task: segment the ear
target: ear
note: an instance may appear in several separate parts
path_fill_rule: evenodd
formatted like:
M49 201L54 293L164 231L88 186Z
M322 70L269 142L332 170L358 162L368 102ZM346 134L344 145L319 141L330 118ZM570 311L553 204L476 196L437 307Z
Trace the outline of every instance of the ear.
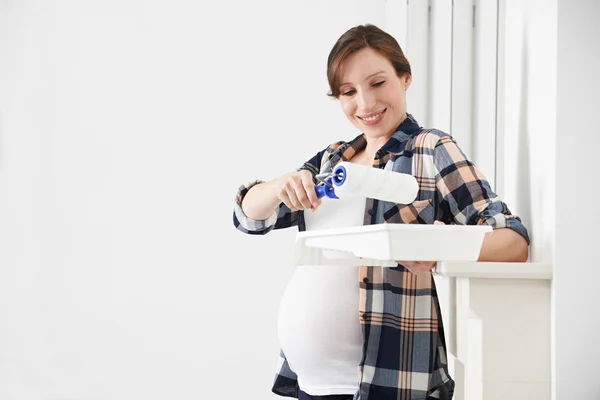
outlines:
M407 73L401 77L401 79L404 85L404 89L407 90L409 87L412 81L412 75Z

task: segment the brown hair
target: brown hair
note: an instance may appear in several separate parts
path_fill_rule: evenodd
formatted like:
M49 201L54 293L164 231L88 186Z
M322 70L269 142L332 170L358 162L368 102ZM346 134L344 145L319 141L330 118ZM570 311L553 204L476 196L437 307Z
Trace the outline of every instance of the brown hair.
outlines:
M340 65L352 54L366 47L369 47L377 51L389 59L397 74L400 77L406 74L411 74L411 70L410 65L396 39L391 35L372 24L355 26L342 34L333 47L329 54L327 65L327 76L330 88L329 96L338 98L340 94L339 90L340 80Z

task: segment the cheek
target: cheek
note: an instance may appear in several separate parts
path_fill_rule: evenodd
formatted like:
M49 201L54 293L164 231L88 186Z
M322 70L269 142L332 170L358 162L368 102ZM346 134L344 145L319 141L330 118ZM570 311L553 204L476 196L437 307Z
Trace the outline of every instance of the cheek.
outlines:
M397 95L398 96L397 99L398 103L402 105L403 107L406 103L406 98L404 90Z
M354 105L352 101L347 99L340 99L340 104L342 109L344 113L347 117L352 117L354 114L355 109Z
M406 105L404 96L396 94L387 98L387 103L393 105L393 108L398 112L402 113Z
M406 100L405 97L405 91L403 87L399 85L391 85L384 91L380 91L379 94L380 96L378 100L382 103L390 105L394 105L396 107L400 107L404 106Z

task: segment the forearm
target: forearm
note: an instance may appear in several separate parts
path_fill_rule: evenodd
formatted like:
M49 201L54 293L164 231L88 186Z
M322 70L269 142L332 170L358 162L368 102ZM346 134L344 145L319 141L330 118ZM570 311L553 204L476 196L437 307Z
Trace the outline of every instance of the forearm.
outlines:
M276 195L276 180L280 178L277 178L272 181L261 183L252 187L243 198L241 206L244 213L248 218L256 220L265 220L271 217L281 202Z
M519 234L511 229L505 228L499 228L490 233L486 234L483 242L478 261L505 262L523 262L527 261L528 255L528 245L526 240Z

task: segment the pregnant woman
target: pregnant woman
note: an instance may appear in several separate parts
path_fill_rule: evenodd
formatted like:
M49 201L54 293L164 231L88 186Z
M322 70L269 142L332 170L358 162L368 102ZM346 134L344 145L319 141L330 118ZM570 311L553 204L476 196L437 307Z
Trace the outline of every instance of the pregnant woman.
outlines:
M486 235L479 257L479 261L526 261L528 254L529 238L525 227L492 190L484 175L469 161L451 136L439 130L422 128L407 110L406 93L412 80L411 68L396 39L372 24L352 27L337 40L328 56L327 73L331 96L339 100L343 112L359 133L354 139L334 143L320 151L296 171L285 174L269 182L257 180L241 186L235 198L233 220L236 228L247 234L265 234L273 230L297 226L300 231L327 228L386 223L423 224L439 223L468 225L487 224L495 229ZM361 266L356 268L306 265L297 268L281 302L278 327L281 347L281 362L274 381L273 393L301 399L356 400L447 400L453 397L454 383L448 372L445 342L439 304L431 271L436 262L399 261L396 267ZM401 204L369 198L340 200L318 199L315 193L316 175L330 172L342 161L413 175L419 184L417 198L412 204ZM289 138L289 148L293 148L295 138Z

